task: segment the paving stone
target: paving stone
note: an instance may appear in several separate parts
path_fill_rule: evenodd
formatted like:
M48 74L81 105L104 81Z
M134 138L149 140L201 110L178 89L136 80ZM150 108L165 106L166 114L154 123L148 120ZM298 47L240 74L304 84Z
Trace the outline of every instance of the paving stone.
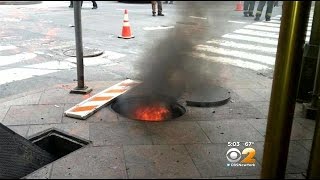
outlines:
M206 136L200 127L196 122L185 121L181 120L183 121L168 121L164 122L146 123L148 129L152 136L153 143L156 144L183 144L204 143L210 143L210 141Z
M290 141L288 158L287 163L287 168L286 173L301 173L306 172L308 165L310 152L301 145L296 141ZM256 159L261 163L262 163L263 153L264 142L255 142L254 146L256 151Z
M264 117L267 118L269 111L269 103L271 102L267 101L263 101L259 102L250 102L250 104L254 107L260 112L261 112Z
M1 124L4 119L10 107L8 106L0 105L0 122Z
M299 174L287 174L285 175L285 179L306 179L306 177L301 173L297 173Z
M60 159L53 163L51 179L56 179L60 178L67 179L73 178L76 179L123 179L127 178L125 165L123 153L123 149L121 147L111 146L105 147L86 147L78 150Z
M50 175L50 172L52 168L52 164L48 164L50 165L47 165L43 167L32 173L31 173L23 178L24 179L49 179Z
M39 92L39 93L32 94L23 96L24 97L21 97L7 101L6 101L0 104L6 106L21 105L38 104L40 97L42 93L43 92Z
M291 136L291 140L309 139L312 139L313 137L313 130L310 130L304 127L298 122L297 123L294 119L292 126ZM257 130L265 137L267 125L267 119L248 119L247 121Z
M267 101L270 101L271 93L271 87L269 88L255 89L256 88L250 89L253 91L257 94L261 96L261 97Z
M312 144L313 140L298 140L299 143L305 148L309 151L311 152Z
M235 178L240 179L260 179L260 175L256 175L252 176L238 176Z
M252 101L265 101L268 99L265 99L262 95L258 94L254 91L250 89L234 89L234 90L240 97L249 102Z
M230 177L242 175L259 175L261 168L260 164L258 163L253 167L228 167L227 164L229 163L226 157L226 154L230 147L228 147L227 143L223 144L202 144L186 145L187 149L190 154L202 177L206 178L210 178L220 176Z
M41 125L31 125L28 133L28 137L32 136L38 133L46 130L52 128L56 128L71 135L78 136L85 139L89 140L89 124L87 123L68 123L66 124L59 124Z
M44 91L41 96L40 101L39 99L39 104L56 104L75 103L77 104L85 100L91 96L94 95L90 93L85 95L79 94L70 94L70 90L74 88L68 89L70 88L52 88L54 89L49 89Z
M102 108L86 119L84 120L70 117L64 116L62 118L62 122L65 123L76 123L74 122L81 123L86 123L111 122L115 122L119 121L117 116L119 116L108 106ZM76 105L77 104L65 104L64 108L64 112L69 109Z
M304 118L294 118L294 121L298 123L302 126L310 131L314 131L315 130L315 126L316 122L315 120L312 120Z
M26 126L6 126L15 132L23 137L27 137L28 129L29 131L29 127L28 125Z
M264 137L247 122L246 121L234 120L222 120L220 121L202 121L198 122L199 124L206 134L210 139L212 143L222 143L233 142L240 141L238 142L257 141L263 141Z
M186 148L182 145L171 145L173 146L165 145L130 145L128 146L124 146L124 151L127 169L128 175L130 179L149 178L149 179L170 178L200 178L200 175L187 152Z
M90 140L93 141L93 145L95 146L108 145L119 145L142 144L152 144L152 141L150 132L148 132L144 122L137 122L134 121L130 122L122 122L100 123L91 123L90 126Z
M61 104L57 107L53 105L24 105L22 106L11 106L6 116L3 121L3 124L8 125L22 125L41 124L60 123L62 119L63 110L63 106Z

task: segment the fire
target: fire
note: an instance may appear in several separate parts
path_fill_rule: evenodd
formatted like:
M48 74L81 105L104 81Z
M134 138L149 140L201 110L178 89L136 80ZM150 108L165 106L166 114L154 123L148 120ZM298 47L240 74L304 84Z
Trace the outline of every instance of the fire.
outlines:
M159 104L156 104L152 105L147 105L138 107L134 112L134 117L137 119L148 121L162 121L168 118L170 114L170 112L167 107L164 106Z

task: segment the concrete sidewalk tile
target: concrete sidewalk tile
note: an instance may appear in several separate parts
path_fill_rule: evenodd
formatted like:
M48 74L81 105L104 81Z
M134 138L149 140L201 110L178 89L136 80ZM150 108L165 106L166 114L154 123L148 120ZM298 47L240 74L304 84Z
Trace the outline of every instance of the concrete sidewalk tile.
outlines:
M299 174L287 174L285 175L285 179L306 179L306 177L301 173L297 173Z
M251 89L252 91L259 95L267 101L270 101L271 93L271 88L266 88L258 89L255 88Z
M6 106L0 105L0 123L2 123L10 107L11 106Z
M227 165L229 162L226 157L226 154L230 147L228 147L227 143L223 144L204 144L190 145L186 145L187 149L190 154L202 177L206 178L210 178L220 176L231 177L235 176L244 175L259 175L261 167L259 163L256 163L256 166L252 167L228 167Z
M71 135L79 136L80 137L89 140L89 124L87 123L68 123L66 124L59 124L41 125L31 125L28 133L28 137L29 137L38 133L46 130L52 128L56 128Z
M175 145L171 146L165 145L129 145L124 147L124 151L127 169L128 175L130 179L149 178L155 179L162 178L200 178L200 175L192 161L186 149L183 145Z
M265 117L267 117L269 112L269 101L262 101L260 102L250 102L250 104L254 107L260 112L261 112L261 114Z
M305 148L309 151L311 152L311 151L313 140L298 140L299 143Z
M241 89L254 88L258 89L261 88L265 88L265 86L261 85L262 84L255 82L257 81L252 81L245 80L241 81L229 81L223 82L222 87L233 89Z
M153 143L156 144L183 144L204 143L210 143L210 141L196 122L186 121L180 120L182 121L178 121L172 120L174 121L158 122L154 122L146 123L148 129L152 136Z
M299 142L295 141L290 141L288 157L287 162L287 166L286 173L301 173L306 172L308 165L309 160L310 152L303 147ZM256 158L261 164L262 162L263 156L263 152L264 142L255 142L254 146L256 151Z
M110 106L105 106L107 107L104 107L99 110L85 120L69 117L63 115L62 122L65 123L87 123L110 122L114 122L119 121L117 116L119 116L108 107ZM64 108L64 112L72 107L76 105L77 104L65 104Z
M79 179L77 178L94 179L123 179L127 178L123 153L123 149L121 147L113 146L108 146L106 147L86 147L76 151L60 159L53 163L52 174L50 178L54 179L63 178L72 178Z
M38 92L40 93L29 94L31 95L26 95L22 97L18 98L3 102L3 103L0 104L2 105L8 106L19 105L23 105L38 104L39 100L41 96L42 92Z
M302 126L309 130L310 131L314 131L315 129L316 121L314 120L303 118L296 118L295 116L294 121L298 123Z
M152 144L151 134L148 132L144 122L133 121L131 122L121 122L99 123L90 123L89 131L90 133L90 140L93 141L93 145L95 146L110 145L118 145L141 144Z
M266 99L261 95L257 93L252 89L234 89L235 92L243 99L249 102L256 101L265 101L268 99Z
M48 164L50 165L47 165L35 171L36 172L31 173L23 178L27 179L49 179L50 177L50 172L52 168L52 164Z
M267 119L247 119L247 123L248 121L256 130L260 132L261 135L265 136L267 124Z
M67 89L59 88L54 88L52 89L48 89L44 91L39 101L39 104L60 104L71 103L75 103L77 104L85 100L94 94L88 94L84 95L80 94L70 94L70 90L72 89L65 88Z
M29 129L29 125L25 126L7 126L7 127L23 137L27 137L27 134Z
M254 175L252 176L237 176L237 179L260 179L260 175Z
M206 134L210 139L212 143L224 143L237 141L241 142L252 141L263 141L264 137L248 123L248 122L235 119L236 120L232 120L210 121L200 121L198 122L199 124Z
M21 125L42 124L59 123L62 121L63 107L63 106L59 104L59 108L53 105L29 105L15 106L11 106L11 107L6 116L4 119L3 124L8 125Z

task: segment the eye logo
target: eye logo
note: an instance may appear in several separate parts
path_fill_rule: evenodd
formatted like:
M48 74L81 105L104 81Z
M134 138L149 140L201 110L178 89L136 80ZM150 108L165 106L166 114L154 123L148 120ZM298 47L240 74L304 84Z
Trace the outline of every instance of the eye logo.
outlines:
M256 161L254 157L256 152L255 149L251 148L245 148L242 152L242 153L236 148L232 148L227 151L226 156L229 162L234 163L235 163L241 160L242 154L247 155L240 163L247 163L251 164L256 162L254 161Z
M238 162L241 158L241 152L236 148L232 148L228 150L226 154L226 156L229 162L233 162L231 163Z

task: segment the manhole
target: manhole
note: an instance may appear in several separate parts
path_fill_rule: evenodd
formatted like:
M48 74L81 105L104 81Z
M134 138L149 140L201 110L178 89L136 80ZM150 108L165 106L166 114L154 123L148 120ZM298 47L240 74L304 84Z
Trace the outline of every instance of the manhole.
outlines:
M127 118L135 120L155 122L164 121L173 119L177 118L181 116L186 112L185 108L176 102L171 98L164 96L136 96L134 97L117 98L111 106L112 109L119 114Z
M68 135L53 128L48 130L47 130L38 135L36 135L29 139L31 142L38 146L52 155L55 160L60 158L64 156L89 144L89 142L80 138Z
M94 57L99 56L103 54L103 51L95 48L91 48L85 47L83 49L83 57ZM70 57L76 57L76 49L69 49L65 51L63 51L63 54Z

